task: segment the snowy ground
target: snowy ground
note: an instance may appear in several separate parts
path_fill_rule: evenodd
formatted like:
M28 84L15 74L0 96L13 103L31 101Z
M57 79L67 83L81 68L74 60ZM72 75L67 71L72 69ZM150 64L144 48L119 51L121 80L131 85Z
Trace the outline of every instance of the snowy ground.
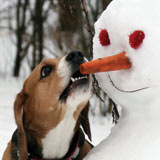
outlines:
M24 81L11 78L6 78L11 76L12 74L14 60L15 54L15 49L12 37L6 32L0 32L0 84L0 160L7 144L10 139L12 134L16 127L13 115L13 105L16 94L20 91L23 82ZM97 113L99 108L96 106L94 112L96 113L96 116L92 116L91 112L90 115L90 120L91 124L92 136L93 144L96 145L108 135L110 131L109 129L111 125L112 124L108 122L109 117L107 118L103 118L99 115ZM27 69L26 65L29 65L25 62L24 61L20 74L23 79L25 79L29 73ZM98 106L95 101L92 101L94 105Z
M12 134L16 127L13 116L13 103L16 95L20 90L23 82L19 80L14 79L10 79L6 80L5 81L0 79L0 160L7 144L10 139ZM109 133L108 126L112 126L111 125L108 121L108 118L103 118L99 116L98 116L93 117L90 113L90 119L92 132L93 142L94 145L98 144L101 140L103 140Z

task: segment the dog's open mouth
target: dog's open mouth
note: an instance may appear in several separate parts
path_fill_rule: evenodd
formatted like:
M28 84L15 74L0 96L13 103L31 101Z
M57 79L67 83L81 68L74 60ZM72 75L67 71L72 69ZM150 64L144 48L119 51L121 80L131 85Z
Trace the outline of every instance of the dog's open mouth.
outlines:
M70 81L69 83L60 96L60 100L65 101L70 93L71 93L72 90L78 87L83 87L81 86L89 83L89 75L82 75L79 70L77 71L71 76Z

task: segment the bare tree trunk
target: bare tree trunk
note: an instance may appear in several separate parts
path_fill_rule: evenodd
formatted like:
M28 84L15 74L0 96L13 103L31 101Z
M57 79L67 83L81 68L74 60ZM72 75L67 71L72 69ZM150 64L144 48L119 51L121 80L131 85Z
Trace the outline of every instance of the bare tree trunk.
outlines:
M102 0L103 10L106 9L106 8L112 0Z
M14 76L17 77L19 76L19 74L21 63L21 59L19 53L18 55L19 51L17 51L17 53L15 63L14 72Z
M38 63L40 63L43 58L43 8L44 0L37 0L36 3L36 8L37 24L37 33L38 45L37 47L39 52L38 56L39 55L38 59Z
M21 44L22 40L21 40L20 25L20 10L22 3L21 5L21 0L18 0L16 11L16 15L17 29L17 34L16 32L17 36L17 49L16 53L17 51L16 56L15 63L14 72L14 76L18 77L20 68L21 60L21 55L20 57L21 49Z
M23 37L25 33L26 23L25 25L26 17L26 10L29 2L30 1L26 0L23 4L21 0L18 0L16 8L16 24L17 22L16 30L17 46L16 56L14 69L13 71L13 75L17 77L19 76L19 73L22 59L24 58L22 46L23 42Z
M44 36L43 31L43 26L44 22L43 11L44 0L36 0L35 5L33 19L32 17L33 21L33 27L32 40L33 40L32 44L33 48L32 55L33 59L32 57L32 65L31 69L33 70L36 66L38 64L42 61L43 57L43 34Z
M33 41L32 44L33 49L32 52L32 61L31 70L33 70L35 68L36 64L36 21L34 21L33 26L32 40Z

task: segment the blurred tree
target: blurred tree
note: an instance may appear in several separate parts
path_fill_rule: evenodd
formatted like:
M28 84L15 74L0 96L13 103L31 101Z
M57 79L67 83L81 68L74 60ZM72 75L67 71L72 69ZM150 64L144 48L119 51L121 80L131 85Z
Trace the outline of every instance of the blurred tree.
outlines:
M70 0L59 0L59 6L62 8L59 8L59 18L60 26L58 31L56 31L60 34L64 31L66 34L62 34L60 37L59 35L57 41L58 39L59 44L64 41L65 38L68 43L69 41L69 44L65 43L67 47L63 48L61 44L60 47L63 50L67 49L76 48L80 49L87 58L92 59L92 41L94 33L94 24L97 19L102 12L108 5L111 1L112 0L97 0L93 1L89 0L76 0L78 1ZM101 115L106 116L107 113L113 113L113 121L116 123L119 117L118 111L115 103L99 88L98 83L94 77L93 88L94 88L94 92L99 98L100 101L99 106ZM77 41L74 40L74 36L78 33ZM66 24L70 24L68 25L66 27ZM66 36L67 34L68 33L69 36Z
M103 10L102 0L97 0L93 1L89 0L76 0L78 1L70 0L58 0L60 8L59 7L59 12L60 28L61 26L59 33L65 30L65 32L68 31L70 32L70 39L73 39L69 42L74 41L71 46L69 45L65 48L76 48L82 50L85 56L90 59L92 58L92 40L94 33L94 23L99 15ZM67 29L63 28L64 24L68 24L69 23L72 25L67 25ZM64 39L66 38L62 36L59 38ZM77 39L75 40L75 35Z
M24 49L23 46L24 42L24 38L26 31L27 24L26 23L26 16L27 8L29 4L29 0L21 1L23 0L17 0L16 9L16 27L15 34L16 32L17 45L16 43L17 47L16 46L17 50L16 53L15 64L13 74L14 76L18 76L19 74L22 58L23 59L27 53L27 51L28 47Z
M24 58L28 53L29 47L32 47L32 57L33 55L31 69L34 69L37 64L42 60L43 56L43 24L44 20L43 13L43 6L45 1L43 0L37 0L33 3L33 1L31 4L29 0L17 0L16 9L16 27L15 31L17 42L17 50L13 75L17 77L18 75L19 77L20 66L21 68L21 63ZM32 32L28 30L31 28Z
M102 0L102 4L103 10L106 9L106 8L112 0Z
M48 15L47 16L48 11L46 8L45 12L43 8L45 3L48 3L48 1L42 0L35 0L31 2L32 1L26 0L17 0L16 3L16 26L14 26L14 23L10 25L10 29L15 33L16 39L16 46L17 50L16 55L14 68L13 73L14 76L18 77L21 66L22 61L29 52L29 51L32 52L32 58L30 58L31 63L30 61L31 66L30 67L32 71L38 63L40 63L43 58L43 48L44 30L43 26Z
M92 54L92 41L94 33L94 24L102 12L108 5L112 0L94 0L96 1L88 0L35 0L31 1L27 0L16 0L16 26L10 25L10 29L15 33L16 37L16 46L17 50L16 53L15 64L13 74L15 76L19 76L22 60L30 54L28 61L30 65L30 69L33 70L38 63L45 57L45 52L48 51L55 57L59 56L64 55L72 50L81 50L86 57L91 60L93 55ZM108 99L107 95L103 93L99 87L97 82L94 77L94 81L93 85L94 89L94 93L99 97L101 102L99 104L100 109L100 113L105 116L107 112L112 112L112 108L115 114L118 113L112 100ZM57 50L53 50L51 46L56 46ZM50 46L48 42L53 45ZM119 115L117 115L115 119L116 119Z
M33 49L32 54L33 58L32 59L32 65L31 69L33 70L36 66L36 65L40 63L43 58L43 37L44 33L43 29L44 21L45 20L43 8L45 1L46 0L36 0L35 3L34 9L32 13L32 23L33 27L32 38L33 41L32 42Z
M84 55L90 59L92 58L92 40L94 33L93 25L99 15L109 3L112 0L96 0L94 1L88 0L35 0L31 1L27 0L16 0L16 27L10 26L11 30L15 31L16 37L17 52L16 55L14 68L13 73L14 76L19 76L19 72L21 67L21 63L25 56L30 52L32 52L32 58L29 59L31 65L30 67L32 71L38 63L42 60L44 56L44 52L45 42L46 35L49 35L51 41L56 41L59 51L64 54L68 52L69 50L78 49L83 51ZM55 29L55 27L48 27L48 34L46 28L44 29L44 25L47 26L47 19L54 15L49 13L51 11L57 12L58 20L58 24ZM47 49L53 53L49 47Z

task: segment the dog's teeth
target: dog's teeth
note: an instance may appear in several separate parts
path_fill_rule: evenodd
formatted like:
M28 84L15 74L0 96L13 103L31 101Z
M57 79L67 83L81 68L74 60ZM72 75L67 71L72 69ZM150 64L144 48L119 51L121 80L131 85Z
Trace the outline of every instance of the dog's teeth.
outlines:
M82 76L84 77L77 77L75 78L71 77L71 81L74 82L74 81L82 79L87 78L87 76Z
M71 76L71 81L74 82L76 80L72 77Z

